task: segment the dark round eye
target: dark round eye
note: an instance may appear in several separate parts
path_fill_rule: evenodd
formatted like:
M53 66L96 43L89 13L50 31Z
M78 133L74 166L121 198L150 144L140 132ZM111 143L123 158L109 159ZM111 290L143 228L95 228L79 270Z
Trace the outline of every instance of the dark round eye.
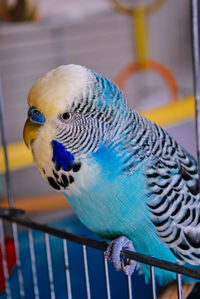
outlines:
M33 112L35 114L39 114L39 111L36 109L34 109Z
M62 114L61 117L63 120L69 120L71 118L71 114L67 112L66 112Z

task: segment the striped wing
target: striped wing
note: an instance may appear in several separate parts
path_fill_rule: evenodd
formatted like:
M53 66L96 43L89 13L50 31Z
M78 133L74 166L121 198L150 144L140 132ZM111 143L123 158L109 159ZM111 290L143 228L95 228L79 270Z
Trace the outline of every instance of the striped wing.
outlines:
M156 228L160 238L173 253L180 262L183 263L187 262L191 264L196 265L200 263L200 202L198 194L199 190L197 167L196 160L192 157L167 134L163 131L160 131L163 135L159 144L155 145L152 150L154 153L154 161L148 169L146 174L149 187L153 196L148 204L151 212L152 220Z

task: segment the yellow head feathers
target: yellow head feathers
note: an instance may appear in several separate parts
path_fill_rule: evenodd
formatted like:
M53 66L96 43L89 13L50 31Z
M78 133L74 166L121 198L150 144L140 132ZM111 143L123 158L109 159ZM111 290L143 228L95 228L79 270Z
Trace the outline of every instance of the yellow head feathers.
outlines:
M72 65L67 65L61 66L45 74L37 80L30 90L28 97L28 103L30 107L29 112L31 109L35 109L35 112L41 113L45 123L41 122L37 122L35 118L28 117L28 119L25 124L23 134L25 143L29 148L31 145L33 140L35 140L38 135L39 130L41 135L47 125L49 132L52 132L52 138L55 131L56 124L55 119L61 114L70 109L72 103L78 101L83 97L87 90L87 86L92 79L92 73L86 68L82 66L76 65Z
M35 83L32 87L29 93L28 98L28 103L30 107L34 106L42 112L45 118L53 117L58 115L62 113L71 107L73 101L80 99L82 95L86 91L91 75L90 71L86 68L82 66L72 64L68 65L61 66L45 74L39 79Z

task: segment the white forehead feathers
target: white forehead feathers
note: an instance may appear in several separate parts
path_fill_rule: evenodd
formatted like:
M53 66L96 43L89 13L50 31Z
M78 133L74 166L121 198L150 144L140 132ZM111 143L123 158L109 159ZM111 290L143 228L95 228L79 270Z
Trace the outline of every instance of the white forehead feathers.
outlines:
M45 74L39 79L35 83L31 89L29 93L28 100L29 106L34 106L41 110L46 116L53 116L57 114L61 113L71 106L73 101L76 105L76 102L87 92L87 88L94 79L93 73L83 66L70 64L61 66Z

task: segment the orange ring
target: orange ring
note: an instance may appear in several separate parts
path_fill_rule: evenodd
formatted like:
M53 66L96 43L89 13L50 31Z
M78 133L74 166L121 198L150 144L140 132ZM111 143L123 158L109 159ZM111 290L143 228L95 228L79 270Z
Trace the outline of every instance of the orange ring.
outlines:
M152 70L160 74L164 80L167 86L169 93L170 97L170 101L174 102L178 100L178 86L175 78L173 74L167 67L160 63L152 60L148 60L146 63L145 68L138 62L133 62L124 67L118 74L115 79L115 82L121 90L125 90L124 89L128 79L133 75L139 71L149 69L147 70Z
M111 0L111 1L114 5L116 9L120 12L131 15L134 13L134 7L131 8L126 6L122 4L117 0ZM147 14L149 14L160 8L166 1L167 0L154 0L152 3L146 6L143 5L145 9Z

